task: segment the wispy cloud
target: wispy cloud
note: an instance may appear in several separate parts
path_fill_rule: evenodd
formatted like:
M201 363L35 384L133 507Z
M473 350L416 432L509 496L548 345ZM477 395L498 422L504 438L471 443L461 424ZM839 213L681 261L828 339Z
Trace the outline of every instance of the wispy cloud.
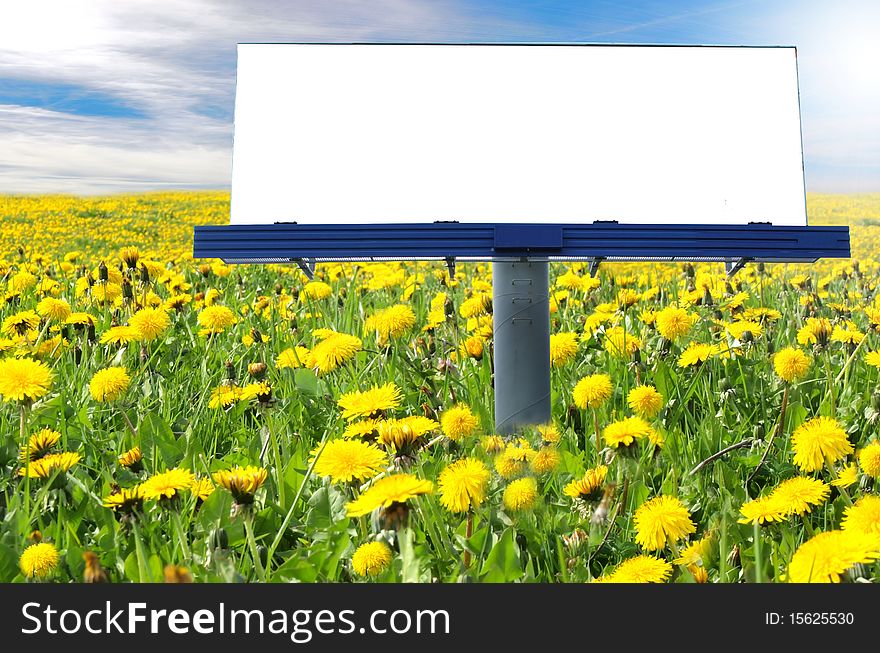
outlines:
M229 184L234 90L235 44L242 41L361 40L424 37L448 22L448 16L433 3L403 0L337 1L332 4L316 0L292 3L264 1L181 0L35 0L0 5L0 87L8 79L6 100L0 99L0 192L71 192L98 193L166 186L222 187ZM50 110L11 98L11 82L38 84L51 91L53 83L83 95L101 93L138 112L143 117L83 116L83 112Z

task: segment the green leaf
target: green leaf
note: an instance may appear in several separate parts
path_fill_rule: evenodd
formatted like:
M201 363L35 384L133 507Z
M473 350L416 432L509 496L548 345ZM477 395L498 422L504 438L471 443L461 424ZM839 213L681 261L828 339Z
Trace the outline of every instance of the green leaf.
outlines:
M160 558L154 554L147 561L147 568L151 581L155 583L161 582L163 578L163 571L164 567ZM127 557L124 563L124 570L126 578L133 582L139 582L139 573L136 553L132 552Z
M296 554L290 558L282 565L273 572L272 578L285 581L295 580L306 583L315 582L318 576L318 571L310 560L306 559L302 554Z
M0 582L5 583L11 582L14 577L19 573L18 562L18 557L12 549L6 545L0 543Z
M488 555L481 571L481 578L482 582L502 583L520 580L523 573L518 550L513 529L509 528L504 531L501 537L496 543Z
M409 528L404 528L399 531L398 540L402 565L401 568L401 581L405 583L415 583L428 582L430 579L428 572L422 570L421 560L416 550L414 532Z
M176 466L183 456L183 451L168 423L159 416L151 412L145 416L139 428L142 449L149 450L154 446L158 449L159 454L165 466L169 468Z
M316 490L311 496L308 502L310 508L306 517L306 526L320 530L325 530L336 522L346 518L346 500L344 495L333 486L326 485Z
M316 395L318 394L318 381L316 373L312 369L299 368L294 371L294 381L297 388L302 392L307 394Z

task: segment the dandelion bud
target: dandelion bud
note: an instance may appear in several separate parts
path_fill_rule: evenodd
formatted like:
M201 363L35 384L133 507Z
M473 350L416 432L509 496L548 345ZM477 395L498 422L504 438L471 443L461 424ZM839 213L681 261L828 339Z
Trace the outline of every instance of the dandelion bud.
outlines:
M754 341L754 337L751 331L747 330L743 332L741 338L743 342L748 343L750 343Z
M140 282L147 285L150 281L150 277L149 272L145 264L141 264L140 269Z
M134 299L133 291L131 283L125 278L122 285L122 296L124 301L129 302Z
M230 360L225 363L226 374L229 381L236 381L236 373L234 363Z
M257 362L248 364L248 374L256 379L261 379L265 376L267 369L267 364L263 362Z
M109 278L108 269L104 261L101 261L98 268L99 276L99 281L103 282L107 282Z
M209 264L203 264L198 267L199 273L205 278L211 277L212 269Z
M276 283L274 287L275 294L280 296L283 292L283 288L282 284L278 283Z
M224 528L217 528L212 531L211 538L212 543L215 548L224 549L228 548L228 534Z
M686 263L684 267L684 271L687 278L692 279L695 275L695 271L694 266L690 263Z
M880 392L875 391L872 395L871 399L871 403L874 410L880 411Z
M702 301L703 305L710 306L714 304L713 298L710 291L708 287L705 287L704 293Z

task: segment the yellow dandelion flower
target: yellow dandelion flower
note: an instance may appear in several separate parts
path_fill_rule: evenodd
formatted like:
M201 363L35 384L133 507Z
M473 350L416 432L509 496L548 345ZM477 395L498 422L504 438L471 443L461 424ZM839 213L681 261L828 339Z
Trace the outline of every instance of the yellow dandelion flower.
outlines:
M94 326L94 319L90 314L83 312L73 312L65 320L65 324L71 325L77 328L81 328L85 327Z
M48 319L58 321L64 321L71 313L71 308L68 302L64 300L51 297L46 297L37 304L36 309L37 313L41 316Z
M416 320L414 312L408 305L398 304L388 308L382 309L367 318L364 328L366 332L375 332L379 343L384 344L391 338L399 337L414 326Z
M880 368L880 351L869 351L865 356L865 362L869 365L875 367Z
M411 447L424 436L440 427L439 423L423 416L409 416L404 418L376 421L375 430L378 434L378 442L397 451L401 451Z
M663 406L664 401L662 396L653 385L641 385L632 389L627 396L627 404L638 416L646 418L651 418L655 416L659 413Z
M856 531L875 536L880 542L880 497L873 495L865 495L856 501L854 505L844 509L844 516L841 523L841 528L846 531Z
M853 452L853 448L847 437L846 433L837 421L832 418L822 416L811 419L800 425L794 432L791 439L795 454L794 462L803 472L812 472L821 469L825 464L827 460L833 463Z
M286 349L279 354L276 359L275 364L278 369L296 369L305 366L307 359L308 361L309 351L306 347L296 346L295 347Z
M466 358L472 358L476 360L481 360L484 354L485 344L483 338L477 335L467 337L462 343L460 349L461 355Z
M377 576L384 572L389 566L393 557L391 549L386 543L379 541L373 541L361 545L357 548L352 557L352 566L355 572L362 577L372 577Z
M125 368L121 367L108 367L97 372L92 378L89 385L90 393L94 400L102 402L110 401L114 401L122 397L129 386L131 380Z
M217 471L212 476L215 483L231 493L236 504L243 505L253 504L255 494L268 478L268 472L265 468L249 465L247 466L236 466L229 469Z
M838 583L846 570L858 564L868 564L880 558L880 542L876 536L853 530L841 530L821 533L802 544L795 552L789 565L788 581L795 583Z
M130 469L139 467L142 463L142 452L139 446L135 446L122 454L118 457L117 461L120 466Z
M126 344L140 339L139 332L134 328L130 326L113 326L101 335L100 344Z
M858 466L854 463L848 463L843 469L838 472L837 478L831 481L831 485L837 487L848 487L854 484L858 481L859 473Z
M669 306L657 312L654 317L654 323L659 333L667 340L674 340L687 335L690 331L694 323L694 318L684 309L672 306Z
M196 478L190 487L191 492L199 501L204 501L215 491L216 487L210 479L206 478Z
M555 424L547 424L543 425L538 425L537 430L544 442L551 444L558 444L561 440L561 435L558 428Z
M531 471L536 474L542 474L555 471L561 463L561 456L555 446L545 446L536 451L529 462Z
M460 304L459 312L463 318L471 318L486 314L491 311L492 301L492 296L487 293L477 293Z
M678 360L678 366L684 368L700 365L708 360L717 353L717 347L711 344L699 343L691 343L682 353Z
M343 438L371 438L377 435L380 420L370 419L352 422L347 425L343 433Z
M511 482L505 489L503 495L503 503L506 509L512 512L522 512L531 510L535 507L538 497L537 481L532 477L525 477Z
M402 504L415 497L433 492L433 485L430 481L421 480L412 474L402 473L385 477L375 482L363 493L353 501L347 504L348 517L356 517L367 514L380 507L388 508L394 504Z
M347 334L333 333L319 342L310 352L308 366L317 368L318 372L323 373L331 372L350 360L363 348L361 339Z
M472 508L477 508L485 501L490 473L483 461L473 458L464 458L448 465L440 474L438 481L439 488L441 495L440 501L444 508L454 513L466 512Z
M577 355L579 344L579 338L577 334L572 332L561 332L550 335L550 358L551 366L556 367L561 367L572 361Z
M197 318L198 324L206 330L209 335L220 333L224 331L235 324L237 320L233 312L227 307L219 305L211 305L201 310L198 314Z
M104 498L103 502L103 506L117 511L130 513L141 509L144 499L144 495L143 488L139 485L132 488L122 488Z
M443 412L441 416L440 423L442 432L452 441L457 441L472 434L478 428L478 421L471 411L469 407L460 404Z
M185 490L189 490L195 478L191 471L184 469L174 469L161 473L157 474L149 478L141 484L145 499L170 499L175 497L179 491Z
M794 477L781 483L773 490L772 494L788 514L801 515L811 511L813 506L817 506L825 502L830 494L830 486L820 480L806 477Z
M668 544L676 542L695 532L696 528L687 509L678 498L666 496L658 496L643 503L636 511L634 517L634 522L637 533L635 541L647 551L654 551L662 549Z
M21 555L19 562L19 567L26 578L44 578L49 576L54 572L58 565L59 561L59 554L56 548L53 544L45 542L42 542L32 545L26 548Z
M577 407L582 409L591 408L596 408L600 406L609 399L612 393L612 386L610 377L605 374L594 374L581 378L575 386L573 392L573 398Z
M870 443L859 452L858 457L859 465L864 473L876 479L880 478L880 441L875 440Z
M137 334L139 340L146 341L151 341L156 339L166 331L170 324L170 318L167 312L162 308L151 308L147 307L137 311L129 320L128 326L132 328Z
M52 383L53 375L49 367L43 363L27 358L10 358L0 360L0 396L5 401L25 401L34 400L44 396L48 393Z
M789 347L779 351L774 355L773 362L774 368L778 376L788 383L792 383L804 377L807 373L811 363L810 358L801 350L793 347Z
M763 331L763 327L760 322L744 320L739 320L731 323L727 324L726 329L729 335L735 339L740 341L744 340L746 332L754 338L759 337Z
M797 342L803 346L812 345L818 345L822 346L826 345L833 331L832 325L830 321L824 318L808 318L804 326L797 332Z
M21 462L34 461L43 457L49 453L53 447L57 445L61 437L60 433L48 428L44 428L39 431L29 436L27 445L21 449L19 458Z
M258 381L260 382L251 383L241 388L240 392L238 396L239 401L246 402L255 399L262 402L267 402L271 399L272 391L270 384L266 381Z
M235 403L241 399L242 393L241 388L232 384L221 384L213 389L209 403L209 408L225 408Z
M603 487L607 476L608 468L604 465L600 465L587 471L582 478L573 480L562 489L564 494L574 499L578 499L590 501L598 501L601 496Z
M320 476L329 476L334 483L361 481L374 477L388 465L388 458L387 454L374 445L361 440L349 439L338 439L326 443L314 467L314 473ZM320 446L312 450L312 462L321 450Z
M787 506L783 505L779 497L772 494L752 500L742 505L740 511L742 518L739 519L739 523L747 524L751 524L756 521L760 524L783 521L788 513Z
M614 356L628 359L632 357L634 353L640 349L642 345L641 340L632 333L627 331L622 327L618 326L610 329L605 332L604 343L604 349Z
M672 565L665 560L653 556L639 555L622 562L613 572L600 578L595 582L636 584L659 583L666 582L671 576L673 569Z
M851 322L847 322L845 328L838 325L834 327L831 336L831 341L838 342L845 344L856 345L864 338L865 334L858 330L855 324Z
M10 316L4 319L0 331L10 336L22 336L35 329L40 325L41 319L40 315L35 311L24 311Z
M491 454L501 452L505 447L505 441L500 435L487 435L480 439L483 450L487 453Z
M57 473L61 473L66 472L81 460L81 454L74 452L62 452L60 453L48 454L36 460L32 461L25 467L19 469L19 475L28 477L45 479L50 477Z
M342 410L342 417L348 420L359 418L368 418L398 407L402 398L402 390L393 383L387 383L381 386L374 385L369 390L346 393L341 396L337 403Z
M321 300L329 297L332 293L332 287L324 282L318 281L312 281L305 284L302 291L303 295L308 298L314 300Z
M602 434L604 440L607 446L614 448L622 446L628 447L637 439L648 439L653 442L655 442L657 435L653 427L642 418L634 416L613 422L603 429Z

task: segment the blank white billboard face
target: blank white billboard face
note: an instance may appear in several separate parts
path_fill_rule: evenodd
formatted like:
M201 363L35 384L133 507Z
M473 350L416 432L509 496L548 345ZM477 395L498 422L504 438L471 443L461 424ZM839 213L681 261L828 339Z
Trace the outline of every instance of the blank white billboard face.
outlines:
M759 221L782 225L806 225L806 213L795 49L791 48L749 48L637 46L252 44L239 46L236 102L231 216L233 224L310 223L404 223L455 220L463 222L587 222L615 219L622 223L737 224Z

